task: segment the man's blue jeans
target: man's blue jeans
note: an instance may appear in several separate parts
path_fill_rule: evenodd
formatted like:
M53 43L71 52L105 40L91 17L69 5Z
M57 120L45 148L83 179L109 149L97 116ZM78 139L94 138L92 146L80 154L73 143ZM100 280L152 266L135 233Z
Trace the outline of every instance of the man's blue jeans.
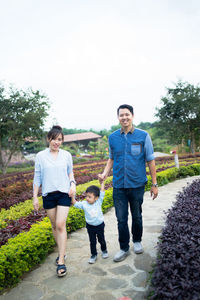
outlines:
M118 231L119 237L120 249L126 251L129 249L129 243L130 237L128 225L128 208L129 204L132 217L132 236L133 242L140 242L142 238L143 227L142 220L142 206L145 186L137 188L113 188L113 197L116 215L118 223Z

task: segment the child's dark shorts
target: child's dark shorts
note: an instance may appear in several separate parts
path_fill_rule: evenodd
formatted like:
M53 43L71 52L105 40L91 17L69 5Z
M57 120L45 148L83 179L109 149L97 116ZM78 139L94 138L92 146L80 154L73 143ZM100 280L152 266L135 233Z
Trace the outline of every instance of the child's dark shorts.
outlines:
M55 191L55 192L48 193L47 195L42 197L43 199L43 205L44 209L50 209L54 208L58 206L70 206L71 204L71 197L69 197L68 193L64 193L59 191Z

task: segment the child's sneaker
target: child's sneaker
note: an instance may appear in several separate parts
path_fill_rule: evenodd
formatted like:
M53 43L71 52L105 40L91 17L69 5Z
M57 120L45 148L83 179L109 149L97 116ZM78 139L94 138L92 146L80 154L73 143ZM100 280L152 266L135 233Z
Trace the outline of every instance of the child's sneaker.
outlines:
M97 255L92 255L89 260L88 263L93 264L94 264L97 259Z
M104 258L104 259L108 258L108 253L105 249L105 251L102 251L102 258Z

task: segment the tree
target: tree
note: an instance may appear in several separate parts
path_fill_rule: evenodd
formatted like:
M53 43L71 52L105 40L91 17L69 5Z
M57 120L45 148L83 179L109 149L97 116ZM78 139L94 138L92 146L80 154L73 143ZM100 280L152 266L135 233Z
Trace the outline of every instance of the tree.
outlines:
M119 124L115 125L112 125L110 130L112 131L110 132L113 132L121 128L121 125Z
M88 147L96 156L96 152L98 147L98 141L90 141L88 145Z
M72 134L83 133L88 131L83 129L78 129L74 128L76 129L71 129L63 128L63 130L62 130L64 135Z
M102 159L107 155L108 151L108 139L105 135L103 138L98 141L98 151L100 154L100 158L102 158Z
M139 125L136 126L141 129L146 131L154 127L154 123L146 122L141 122L140 124L139 122Z
M69 143L71 144L63 145L62 144L62 148L65 150L70 152L72 156L73 154L74 156L78 154L80 151L79 146L75 143Z
M48 114L49 105L48 101L47 96L43 95L38 91L34 91L31 89L26 90L28 91L19 90L12 86L10 86L7 91L1 82L0 85L0 168L5 175L8 165L13 155L17 152L21 150L26 138L36 139L40 139L43 134L43 128L45 120Z
M157 107L157 113L156 115L159 119L159 126L164 129L167 137L170 138L171 142L176 144L180 144L184 142L185 144L189 141L191 141L191 152L195 151L196 147L199 143L200 125L200 87L197 85L196 87L186 82L177 81L175 88L167 88L167 95L161 99L163 105L159 110Z

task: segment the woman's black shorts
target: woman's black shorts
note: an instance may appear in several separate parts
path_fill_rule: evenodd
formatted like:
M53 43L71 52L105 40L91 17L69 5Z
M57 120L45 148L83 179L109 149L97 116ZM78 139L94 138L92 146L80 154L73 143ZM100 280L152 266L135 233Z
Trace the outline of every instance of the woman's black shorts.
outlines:
M57 206L70 206L71 204L71 198L67 193L59 192L61 191L57 191L55 192L49 193L45 196L41 197L43 198L43 205L44 209L51 209L56 207Z

